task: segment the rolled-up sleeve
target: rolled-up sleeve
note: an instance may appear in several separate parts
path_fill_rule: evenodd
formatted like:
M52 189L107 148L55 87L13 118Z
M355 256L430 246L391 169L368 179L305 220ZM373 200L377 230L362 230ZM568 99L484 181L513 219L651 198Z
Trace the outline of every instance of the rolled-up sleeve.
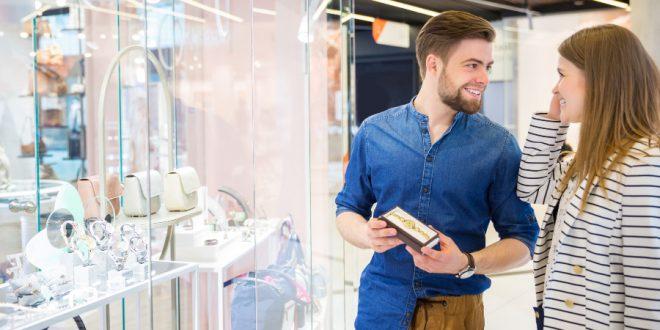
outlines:
M354 139L347 169L343 188L335 199L337 216L345 212L354 212L359 214L368 220L371 216L371 209L376 200L372 190L367 156L368 130L367 124L365 120L360 128Z
M517 196L516 192L517 178L521 156L521 152L514 138L509 133L505 142L498 162L489 192L489 201L491 218L495 228L501 239L510 238L517 239L526 245L530 252L532 256L539 231L539 227L533 210L529 204L520 200Z

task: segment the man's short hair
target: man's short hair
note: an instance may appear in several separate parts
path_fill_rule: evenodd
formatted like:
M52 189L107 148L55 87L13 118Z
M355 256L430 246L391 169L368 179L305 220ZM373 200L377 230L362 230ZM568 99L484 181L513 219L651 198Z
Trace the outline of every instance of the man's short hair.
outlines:
M446 11L432 18L423 26L416 39L416 55L420 70L420 74L423 80L426 72L426 58L430 53L439 56L445 64L453 47L462 40L467 39L481 39L491 42L494 40L496 32L492 25L485 19L469 13L461 11Z

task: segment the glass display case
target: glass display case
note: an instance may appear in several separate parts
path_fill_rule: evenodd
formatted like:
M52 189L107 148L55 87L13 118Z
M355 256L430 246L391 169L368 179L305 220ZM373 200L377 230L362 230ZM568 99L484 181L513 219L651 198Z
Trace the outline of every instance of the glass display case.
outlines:
M101 329L195 329L332 328L346 326L343 243L334 229L334 195L341 185L342 162L348 149L348 115L351 104L352 1L318 0L45 0L0 3L1 75L0 98L0 329L97 327Z

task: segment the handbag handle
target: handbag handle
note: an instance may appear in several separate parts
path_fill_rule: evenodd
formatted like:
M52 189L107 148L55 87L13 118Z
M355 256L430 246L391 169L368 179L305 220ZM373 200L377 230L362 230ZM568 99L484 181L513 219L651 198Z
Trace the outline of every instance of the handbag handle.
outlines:
M174 156L173 129L173 113L172 100L169 85L166 79L165 72L158 59L151 51L140 45L132 45L122 49L119 53L115 55L105 73L101 86L98 107L97 127L98 135L98 143L99 185L100 196L106 196L105 138L105 110L104 106L105 96L111 77L120 60L129 53L134 52L143 52L154 67L161 81L161 85L165 98L167 110L168 138L168 171L173 171L175 159ZM101 197L101 209L105 209L105 199Z

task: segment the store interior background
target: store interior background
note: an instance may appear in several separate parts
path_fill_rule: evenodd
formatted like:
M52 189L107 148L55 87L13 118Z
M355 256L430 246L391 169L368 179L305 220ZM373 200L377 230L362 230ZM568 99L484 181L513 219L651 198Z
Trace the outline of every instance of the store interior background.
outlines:
M86 95L80 100L48 100L81 107L85 129L83 159L72 160L58 145L67 141L54 135L47 156L23 157L19 146L34 140L36 98L26 97L34 52L33 37L25 37L21 18L36 10L34 1L0 0L0 117L0 143L10 162L12 180L54 179L74 183L77 178L98 172L96 121L100 82L111 59L125 46L139 44L154 52L166 64L175 112L177 164L196 167L210 199L218 197L217 188L228 187L240 194L251 209L249 217L266 221L291 216L306 255L305 263L325 280L324 292L309 290L320 306L305 316L307 329L351 329L356 316L359 276L372 253L352 247L341 239L334 225L335 197L343 185L343 172L353 133L367 116L410 101L420 84L414 52L414 38L428 16L369 0L207 0L199 2L243 18L242 22L231 21L179 0L158 1L90 0L83 3L142 16L138 19L83 9L84 30L73 38L52 41L85 58L82 79ZM414 0L403 2L439 12L453 9L470 11L490 20L497 29L494 68L482 111L523 141L531 114L546 109L556 79L557 45L568 36L583 27L608 23L622 25L636 32L656 61L660 64L660 0L627 0L629 11L594 1L516 0L483 2ZM125 109L106 114L106 160L109 172L124 174L147 169L165 170L167 158L164 95L146 58L139 54L121 61L121 77L116 72L106 93L105 109ZM170 329L178 321L185 330L192 327L190 280L181 282L181 320L172 319L170 283L157 285L151 290L111 305L112 329L138 328ZM531 263L512 271L492 276L493 286L485 295L487 329L529 329L534 327ZM219 288L218 274L201 274L202 329L230 328L232 290ZM410 48L385 46L374 42L370 16L410 24ZM0 198L0 260L24 249L21 225ZM225 270L231 275L271 266L278 249L271 242L261 243L254 239L252 251ZM153 255L160 253L166 231L162 228L150 228ZM91 328L101 327L97 310L82 316ZM568 143L576 147L578 127L570 127ZM163 9L204 20L174 19ZM50 329L71 329L70 321L55 325ZM498 240L492 227L487 234L489 243ZM180 256L176 260L196 262L195 256ZM537 13L528 18L521 12L529 9ZM535 205L539 220L545 210ZM40 5L58 4L43 0Z

